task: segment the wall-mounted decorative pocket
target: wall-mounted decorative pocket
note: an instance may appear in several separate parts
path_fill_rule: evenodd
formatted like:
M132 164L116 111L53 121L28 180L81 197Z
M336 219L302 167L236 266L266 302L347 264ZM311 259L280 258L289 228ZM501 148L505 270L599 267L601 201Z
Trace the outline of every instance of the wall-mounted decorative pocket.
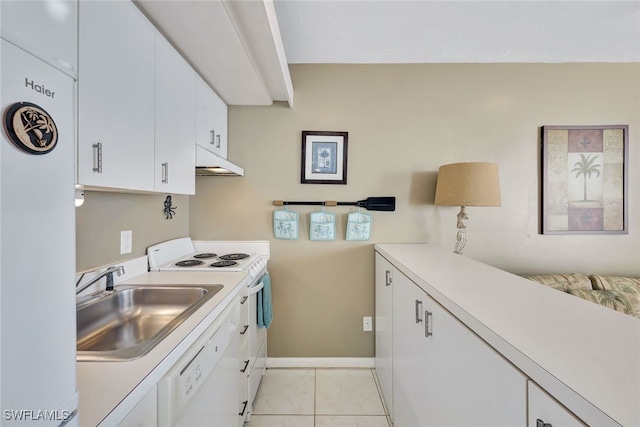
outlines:
M310 214L310 240L323 241L335 240L335 214L325 212L323 207L323 211L315 212Z
M346 232L346 240L351 241L364 241L369 240L371 232L372 216L359 211L355 212L349 213L348 218Z
M298 240L298 232L299 228L298 223L298 213L293 211L285 210L278 210L274 212L274 235L276 239Z

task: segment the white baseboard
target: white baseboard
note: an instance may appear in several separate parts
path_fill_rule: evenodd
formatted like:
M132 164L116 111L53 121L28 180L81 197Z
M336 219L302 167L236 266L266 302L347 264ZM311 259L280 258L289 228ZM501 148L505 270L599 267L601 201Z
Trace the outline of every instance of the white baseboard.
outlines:
M267 360L267 368L375 368L375 358L330 358L326 357L316 358L277 358L269 357Z

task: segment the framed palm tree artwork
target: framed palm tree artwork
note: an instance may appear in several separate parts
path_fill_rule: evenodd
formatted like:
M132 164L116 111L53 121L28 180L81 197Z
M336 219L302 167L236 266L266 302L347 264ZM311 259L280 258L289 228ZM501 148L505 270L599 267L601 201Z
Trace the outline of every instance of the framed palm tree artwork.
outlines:
M316 131L302 131L302 150L301 183L306 184L347 184L347 174L348 132Z
M541 226L542 234L628 234L627 186L628 166L627 160L628 150L628 125L612 125L610 126L543 126L541 163L542 167L542 203Z

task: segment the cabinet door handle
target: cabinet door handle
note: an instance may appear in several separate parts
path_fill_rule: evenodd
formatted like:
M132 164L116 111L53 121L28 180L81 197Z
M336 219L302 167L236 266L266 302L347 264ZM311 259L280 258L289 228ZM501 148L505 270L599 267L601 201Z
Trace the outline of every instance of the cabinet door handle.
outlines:
M536 427L552 427L552 424L548 423L546 423L542 420L538 419L536 421Z
M246 409L248 404L248 400L243 402L243 407L242 411L237 415L241 416L244 416L245 414Z
M211 130L210 131L210 144L215 144L215 130L213 129Z
M239 333L241 334L239 335L244 335L247 331L249 327L249 325L245 325L243 331Z
M416 299L415 302L415 320L416 324L418 324L422 322L422 319L420 318L422 302Z
M92 144L93 150L93 171L98 173L102 173L102 143L99 142L95 144Z
M242 306L245 303L248 298L248 296L243 296L243 297L240 303Z
M386 286L390 286L392 283L391 271L389 270L385 270L385 284Z
M221 140L221 136L222 135L218 134L216 136L216 142L217 140L216 147L216 148L220 148Z
M243 373L246 372L247 369L249 364L250 360L246 360L245 363L244 368L239 372Z
M169 181L169 177L168 179L169 173L168 167L168 162L164 162L166 163L162 163L162 183L168 183Z
M433 335L432 330L432 322L429 321L432 316L433 312L425 311L425 337L429 337Z

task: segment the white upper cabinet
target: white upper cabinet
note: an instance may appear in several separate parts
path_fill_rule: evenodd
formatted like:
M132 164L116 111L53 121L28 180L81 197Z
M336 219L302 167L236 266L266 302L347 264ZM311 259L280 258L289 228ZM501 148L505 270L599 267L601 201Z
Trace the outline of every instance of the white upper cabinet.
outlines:
M0 9L2 37L56 67L66 73L75 77L77 73L77 41L78 29L77 24L78 0L59 0L55 1L45 0L1 0Z
M214 109L214 122L216 134L215 149L213 152L226 159L228 154L228 108L224 101L214 92L212 90Z
M155 130L155 190L160 192L190 194L195 194L195 72L190 66L159 32L157 34L156 45Z
M114 1L104 2L82 1L79 7L79 60L78 109L79 113L78 152L78 183L82 185L131 190L154 191L154 143L155 47L156 29L130 1Z
M227 106L224 102L209 86L200 76L196 75L196 143L217 155L226 159L227 157L227 132L228 126L227 122L228 112Z

